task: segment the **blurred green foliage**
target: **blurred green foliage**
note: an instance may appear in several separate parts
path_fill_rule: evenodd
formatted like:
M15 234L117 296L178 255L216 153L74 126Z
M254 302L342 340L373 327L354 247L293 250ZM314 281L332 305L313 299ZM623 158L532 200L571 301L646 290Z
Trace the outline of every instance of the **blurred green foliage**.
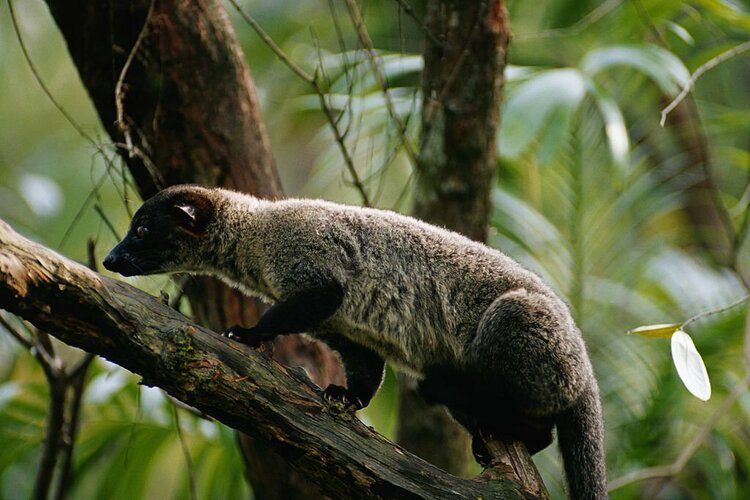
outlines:
M513 36L499 137L498 176L489 242L541 274L567 299L585 335L601 385L606 419L609 476L612 481L644 468L674 462L745 375L743 330L746 306L707 317L688 328L713 380L713 399L703 404L683 388L671 362L668 341L625 335L628 329L648 323L679 322L747 295L748 260L746 246L740 241L736 266L720 266L707 252L686 209L688 188L697 181L688 150L695 143L670 125L659 127L659 113L700 65L750 38L750 8L742 1L610 0L552 0L544 4L508 0ZM24 39L44 81L61 104L101 145L102 153L81 137L44 95L23 57L4 4L0 19L0 217L30 237L79 260L86 260L86 238L96 238L98 258L117 240L94 208L99 206L120 233L138 199L123 200L113 181L123 174L43 2L30 0L14 3ZM188 498L189 470L176 429L177 411L199 498L249 497L232 431L177 408L158 390L136 386L137 378L115 366L97 360L88 378L74 468L73 498ZM412 170L342 3L335 1L262 2L253 0L243 4L296 63L325 76L328 105L341 113L341 126L349 131L346 141L369 192L379 206L408 211ZM315 94L297 79L229 7L261 97L274 151L287 194L359 203ZM748 210L750 167L750 58L747 52L722 63L699 79L689 100L696 112L691 117L733 231L740 232ZM0 498L26 498L31 490L41 448L49 395L44 377L34 358L3 333L0 349ZM612 491L613 498L747 498L750 492L750 394L745 390L726 411L679 473L671 479L634 482ZM416 142L419 131L422 28L393 1L364 4L366 24L381 55L398 112L408 124L409 139ZM393 436L395 393L390 371L385 386L362 416L387 435ZM554 498L563 498L558 450L551 448L535 457ZM172 286L164 276L129 280L153 293ZM79 353L57 346L69 360ZM424 2L411 3L421 17Z

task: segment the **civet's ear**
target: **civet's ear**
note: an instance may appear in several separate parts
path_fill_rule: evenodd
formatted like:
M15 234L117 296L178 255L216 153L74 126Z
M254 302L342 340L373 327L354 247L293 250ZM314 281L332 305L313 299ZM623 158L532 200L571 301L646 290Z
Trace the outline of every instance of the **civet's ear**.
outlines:
M177 224L188 232L198 235L203 233L211 220L213 212L213 204L211 200L201 193L186 192L181 194L178 199L174 200L173 209L173 216Z
M184 205L176 205L175 208L182 211L189 219L191 224L195 224L197 220L197 211L194 205L182 204Z

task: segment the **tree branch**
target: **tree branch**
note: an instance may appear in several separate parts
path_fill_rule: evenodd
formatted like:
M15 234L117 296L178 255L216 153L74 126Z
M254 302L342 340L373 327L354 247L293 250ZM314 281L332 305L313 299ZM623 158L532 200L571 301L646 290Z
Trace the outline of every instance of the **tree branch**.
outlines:
M327 495L334 497L381 498L503 498L534 497L534 493L521 489L518 479L491 481L458 479L399 448L349 414L336 411L322 402L319 391L300 370L286 369L263 354L231 342L191 322L177 312L142 291L94 272L18 235L5 223L0 220L0 307L23 317L69 344L100 355L142 376L145 384L161 387L171 395L228 425L266 443L308 479L324 488ZM503 468L502 477L512 477L514 472Z

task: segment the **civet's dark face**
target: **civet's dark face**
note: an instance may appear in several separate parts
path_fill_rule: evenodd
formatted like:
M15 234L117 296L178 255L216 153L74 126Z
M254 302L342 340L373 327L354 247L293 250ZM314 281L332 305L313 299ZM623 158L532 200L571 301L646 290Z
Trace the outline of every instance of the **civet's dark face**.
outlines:
M177 186L160 192L145 202L135 214L127 234L110 252L103 262L105 268L125 276L146 275L189 270L196 252L191 251L203 235L212 215L212 204L209 197L200 188Z

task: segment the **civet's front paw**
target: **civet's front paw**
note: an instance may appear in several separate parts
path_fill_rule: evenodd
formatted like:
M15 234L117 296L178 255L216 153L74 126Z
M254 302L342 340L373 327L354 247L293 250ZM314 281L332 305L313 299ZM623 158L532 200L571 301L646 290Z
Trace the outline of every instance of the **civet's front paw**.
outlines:
M323 397L326 401L343 406L346 410L351 409L355 411L361 409L365 406L358 396L344 387L335 384L331 384L323 391Z

